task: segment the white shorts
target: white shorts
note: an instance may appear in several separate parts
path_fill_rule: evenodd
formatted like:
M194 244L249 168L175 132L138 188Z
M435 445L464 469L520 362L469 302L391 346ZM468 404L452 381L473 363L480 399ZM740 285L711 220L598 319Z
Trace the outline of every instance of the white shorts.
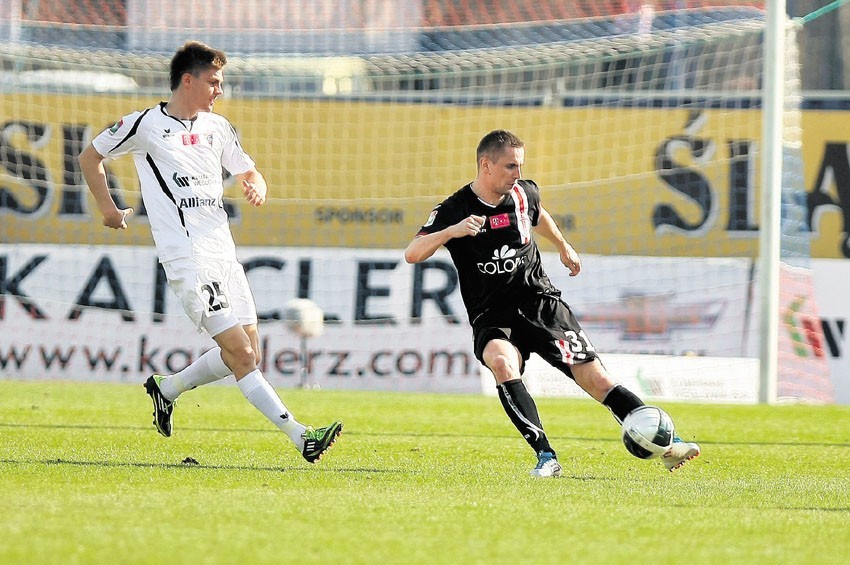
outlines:
M256 306L242 265L236 261L229 261L204 258L184 258L163 263L169 286L179 299L184 310L200 333L206 332L213 337L234 326L257 324Z

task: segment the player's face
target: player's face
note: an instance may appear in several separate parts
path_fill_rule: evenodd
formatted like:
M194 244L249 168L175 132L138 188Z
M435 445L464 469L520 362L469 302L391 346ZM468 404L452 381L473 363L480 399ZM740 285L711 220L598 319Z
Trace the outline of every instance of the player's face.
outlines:
M196 77L192 77L189 84L190 90L190 95L194 106L197 111L212 111L214 104L218 97L223 94L223 74L221 69L212 68L202 72Z
M516 180L521 179L521 168L524 163L524 148L506 147L496 161L492 162L489 170L491 177L493 189L500 194L506 194L510 191Z

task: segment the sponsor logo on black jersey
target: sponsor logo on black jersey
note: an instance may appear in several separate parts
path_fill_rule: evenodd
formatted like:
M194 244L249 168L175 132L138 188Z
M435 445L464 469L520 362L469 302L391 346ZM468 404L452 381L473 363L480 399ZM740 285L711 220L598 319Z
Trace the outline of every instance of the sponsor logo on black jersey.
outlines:
M489 217L489 221L490 227L495 230L511 226L510 225L510 219L509 214L503 213L498 215Z
M524 256L517 256L516 250L511 248L504 244L501 248L494 250L490 261L477 263L477 267L480 272L484 274L491 275L510 273L514 271L525 263L526 259Z

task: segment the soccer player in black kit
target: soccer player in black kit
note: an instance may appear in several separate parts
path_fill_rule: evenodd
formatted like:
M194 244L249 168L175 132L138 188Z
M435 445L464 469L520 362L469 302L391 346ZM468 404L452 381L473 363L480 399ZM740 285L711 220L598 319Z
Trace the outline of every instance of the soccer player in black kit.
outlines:
M637 396L609 376L583 329L544 271L533 232L553 242L563 263L573 277L581 271L581 258L563 236L552 218L542 205L538 186L532 180L520 180L524 157L524 143L510 131L495 130L482 137L477 149L477 176L436 207L405 251L405 260L411 264L427 260L444 244L458 272L462 297L472 326L475 356L494 374L500 401L509 418L537 455L537 465L530 473L537 477L553 477L562 475L562 468L541 424L536 405L521 379L527 359L533 351L573 380L592 397L607 407L620 423L633 410L645 404ZM673 471L700 454L699 446L677 438L661 458L667 469Z

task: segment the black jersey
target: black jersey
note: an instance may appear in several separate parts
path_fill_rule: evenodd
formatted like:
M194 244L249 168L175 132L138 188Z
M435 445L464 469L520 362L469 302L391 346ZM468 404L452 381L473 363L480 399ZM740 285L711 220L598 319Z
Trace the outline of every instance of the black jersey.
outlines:
M532 227L537 225L541 209L538 185L529 180L520 180L515 183L512 189L499 205L492 206L479 199L469 183L435 207L418 234L423 235L438 232L457 223L470 215L487 217L478 235L450 239L446 244L458 273L462 297L471 323L482 313L527 302L541 295L560 297L560 293L551 283L543 268L539 251L532 234Z

